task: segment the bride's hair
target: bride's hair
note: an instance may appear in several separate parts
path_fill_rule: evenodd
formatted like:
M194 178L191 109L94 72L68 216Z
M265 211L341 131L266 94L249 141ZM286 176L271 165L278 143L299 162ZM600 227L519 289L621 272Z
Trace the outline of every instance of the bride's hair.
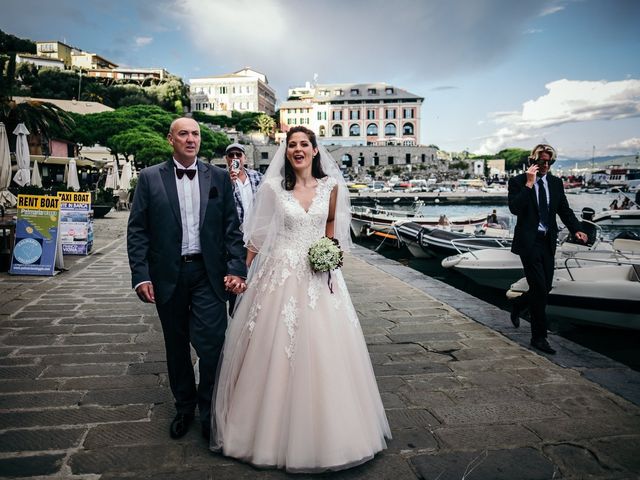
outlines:
M286 147L284 153L285 157L284 162L285 168L284 183L283 187L287 190L293 190L296 183L296 177L292 166L286 156L287 152ZM286 137L286 144L287 146L291 136L295 133L304 133L309 139L313 147L317 149L318 147L316 136L313 131L303 126L296 126L288 130ZM312 160L312 176L317 179L326 177L326 175L322 169L320 159L321 159L319 150Z

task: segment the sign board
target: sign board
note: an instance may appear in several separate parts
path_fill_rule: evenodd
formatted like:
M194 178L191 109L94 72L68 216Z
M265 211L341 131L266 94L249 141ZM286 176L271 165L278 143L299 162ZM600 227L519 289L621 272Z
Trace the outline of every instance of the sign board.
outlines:
M58 196L60 200L60 237L63 254L81 255L85 255L89 254L93 245L93 218L91 210L91 194L87 192L59 192Z
M59 222L59 197L34 195L18 195L17 216L14 248L11 262L10 273L22 275L54 275L54 270L56 257Z

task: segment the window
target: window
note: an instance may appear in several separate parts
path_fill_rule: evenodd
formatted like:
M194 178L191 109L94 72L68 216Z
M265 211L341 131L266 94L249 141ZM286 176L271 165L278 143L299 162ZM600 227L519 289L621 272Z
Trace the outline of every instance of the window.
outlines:
M371 95L377 95L377 89L375 88L369 88L368 90L368 94Z
M396 117L396 109L386 109L385 112L385 119L395 119Z
M373 120L377 117L375 115L376 111L372 109L368 109L367 112L367 119L369 120Z
M395 136L396 134L397 128L396 130L396 125L392 123L388 123L385 127L385 136Z
M332 129L332 135L334 136L338 136L338 137L342 136L342 126L338 124L336 125L334 125Z
M414 109L412 108L403 108L403 118L406 119L410 119L414 118Z
M413 135L414 133L414 127L412 123L405 123L403 126L403 135Z
M360 136L360 126L357 124L352 124L349 129L349 135L352 136Z
M235 94L236 94L236 88L234 85L232 88L232 93Z
M317 112L317 120L322 120L322 112Z
M394 163L394 157L392 156L388 156L388 160L387 161L388 165L393 165Z
M425 163L426 159L426 154L423 153L421 156L421 162L424 163Z
M350 92L352 96L356 96L360 94L359 89L355 88L352 88Z
M367 136L377 136L378 134L378 128L376 124L372 123L370 123L369 125L368 123L366 134L367 132Z
M223 86L219 87L219 93L222 94L226 94L227 92L227 88L226 86Z
M378 166L379 164L379 158L377 153L374 153L373 160L373 164L374 166Z
M343 96L344 93L342 89L337 89L335 90L334 91L334 95L339 96Z
M386 87L385 90L385 94L394 94L394 88L392 87Z
M296 118L292 118L291 120L291 124L293 125L297 125L296 124L297 119Z
M405 156L405 162L406 164L410 164L411 162L411 155L410 153L406 153Z
M332 113L332 120L341 120L343 119L341 110L334 110Z
M269 158L269 152L264 151L262 152L261 153L261 159L264 160L268 160Z
M250 86L246 86L246 93L251 93L251 88Z
M349 114L350 116L350 120L360 120L360 110L350 110Z

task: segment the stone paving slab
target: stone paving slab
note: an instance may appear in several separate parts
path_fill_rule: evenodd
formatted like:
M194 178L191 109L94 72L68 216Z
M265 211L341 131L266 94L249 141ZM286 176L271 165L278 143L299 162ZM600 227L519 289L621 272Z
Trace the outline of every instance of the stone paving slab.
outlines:
M130 288L124 238L127 212L113 212L105 219L96 221L96 253L87 257L64 257L69 270L52 278L0 276L0 476L4 478L138 479L278 479L282 478L389 479L624 479L640 477L640 376L625 367L570 342L554 338L561 350L558 357L546 357L527 349L528 333L511 329L507 313L358 246L347 258L344 273L361 321L393 435L387 449L365 465L337 473L292 476L277 470L261 470L210 452L195 427L178 442L168 438L168 425L175 412L168 385L161 328L153 307L139 303Z

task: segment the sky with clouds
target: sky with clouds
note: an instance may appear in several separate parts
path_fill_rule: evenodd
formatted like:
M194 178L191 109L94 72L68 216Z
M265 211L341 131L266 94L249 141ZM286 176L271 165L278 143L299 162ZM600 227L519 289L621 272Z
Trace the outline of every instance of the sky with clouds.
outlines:
M640 149L640 0L393 0L154 0L2 0L1 30L35 40L58 40L99 54L123 66L162 67L186 79L226 73L248 66L266 74L280 101L286 100L287 89L317 78L319 83L358 82L387 82L425 98L422 110L422 143L435 144L444 150L494 153L505 147L529 148L543 140L557 146L560 157L590 158L595 148L596 155L637 154Z

